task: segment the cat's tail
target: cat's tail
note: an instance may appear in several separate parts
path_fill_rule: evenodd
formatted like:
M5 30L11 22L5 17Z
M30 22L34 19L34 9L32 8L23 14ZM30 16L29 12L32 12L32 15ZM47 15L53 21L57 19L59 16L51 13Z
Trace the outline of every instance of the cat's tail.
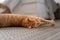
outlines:
M11 13L11 12L10 8L6 5L0 3L0 9L1 7L4 11L0 13Z

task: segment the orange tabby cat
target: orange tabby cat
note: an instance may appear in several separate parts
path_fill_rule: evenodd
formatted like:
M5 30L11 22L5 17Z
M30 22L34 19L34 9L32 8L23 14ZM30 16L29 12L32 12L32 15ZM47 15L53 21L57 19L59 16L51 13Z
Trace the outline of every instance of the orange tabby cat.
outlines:
M5 10L1 13L11 13L10 8L6 5L0 3L0 8L4 9Z
M38 27L41 25L45 24L49 24L54 25L54 22L50 20L47 20L33 16L22 15L16 14L0 14L0 27L4 27L13 26L21 26L29 28Z

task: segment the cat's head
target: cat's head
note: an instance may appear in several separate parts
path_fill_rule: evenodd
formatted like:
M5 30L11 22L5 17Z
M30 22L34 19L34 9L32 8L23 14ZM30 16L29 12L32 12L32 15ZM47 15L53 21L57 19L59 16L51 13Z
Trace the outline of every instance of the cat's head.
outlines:
M40 25L40 20L38 18L34 17L29 17L23 20L23 26L30 28L37 27Z

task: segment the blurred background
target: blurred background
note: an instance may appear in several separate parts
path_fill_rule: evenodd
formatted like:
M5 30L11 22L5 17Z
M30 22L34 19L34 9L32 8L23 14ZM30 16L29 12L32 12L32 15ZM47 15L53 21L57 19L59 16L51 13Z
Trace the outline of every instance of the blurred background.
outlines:
M57 3L60 4L60 1L58 0L0 0L0 3L7 5L10 9L12 13L19 13L23 15L32 15L44 18L49 19L57 19L59 17L60 18L60 14L56 12L58 7L57 4ZM55 15L59 15L58 17Z

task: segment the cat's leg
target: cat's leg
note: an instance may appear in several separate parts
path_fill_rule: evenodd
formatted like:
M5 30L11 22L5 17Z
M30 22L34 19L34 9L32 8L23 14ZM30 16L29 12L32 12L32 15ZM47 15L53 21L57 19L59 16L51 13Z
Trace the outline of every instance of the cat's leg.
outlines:
M52 20L40 19L43 25L44 24L48 24L52 26L56 25L55 24L55 22L56 21Z
M9 26L9 23L0 23L0 28L4 28Z

